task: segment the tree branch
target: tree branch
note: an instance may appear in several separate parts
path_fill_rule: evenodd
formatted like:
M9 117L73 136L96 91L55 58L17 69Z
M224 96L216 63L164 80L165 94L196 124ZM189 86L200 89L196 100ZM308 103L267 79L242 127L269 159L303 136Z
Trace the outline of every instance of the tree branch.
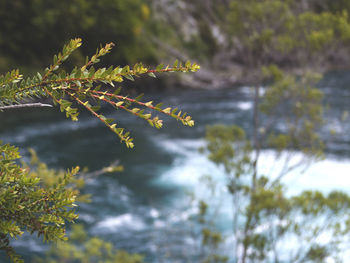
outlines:
M104 174L116 172L120 172L124 170L123 166L120 165L120 161L118 160L117 160L113 162L107 167L102 168L102 169L87 173L84 173L83 175L85 178L89 177L87 178L97 177Z
M5 106L1 106L0 109L0 111L5 110L21 108L40 107L53 107L53 106L49 104L37 103L29 103L27 104L17 104Z

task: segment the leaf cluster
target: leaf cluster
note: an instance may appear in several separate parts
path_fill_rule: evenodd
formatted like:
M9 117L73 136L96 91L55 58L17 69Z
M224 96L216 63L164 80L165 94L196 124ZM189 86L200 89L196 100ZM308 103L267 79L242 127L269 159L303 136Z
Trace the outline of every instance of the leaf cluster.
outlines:
M72 228L68 242L59 242L48 251L45 258L37 258L35 262L42 263L48 262L53 263L68 263L72 262L79 263L91 263L95 262L106 263L144 263L143 256L136 254L130 254L123 250L119 250L115 249L112 243L103 240L97 237L89 237L81 224L74 224Z
M42 236L44 241L50 241L65 240L65 226L67 222L72 222L79 217L74 210L77 191L67 186L73 182L73 176L79 171L78 167L66 172L56 173L57 177L55 183L49 184L43 182L37 174L38 171L43 176L51 172L42 168L32 173L27 165L21 166L15 162L22 157L19 154L18 149L11 145L0 143L0 249L6 252L13 262L22 262L18 255L14 252L10 244L10 239L20 237L25 231Z
M51 0L40 0L19 2L0 0L0 20L4 22L0 28L0 35L7 37L0 41L0 72L4 72L15 65L24 66L30 72L40 69L51 61L52 50L59 50L68 40L77 36L82 36L89 41L90 45L86 45L73 55L71 66L83 62L85 55L92 53L97 45L109 41L117 41L120 52L114 53L107 59L109 63L134 63L139 60L150 62L155 62L156 52L150 42L147 34L150 17L150 5L142 0L104 0L100 1L86 0L57 1Z

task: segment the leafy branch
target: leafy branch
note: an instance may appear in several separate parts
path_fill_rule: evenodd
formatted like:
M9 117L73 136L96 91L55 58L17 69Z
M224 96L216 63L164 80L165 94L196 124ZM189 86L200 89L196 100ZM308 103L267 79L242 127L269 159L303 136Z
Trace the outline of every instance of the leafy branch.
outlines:
M22 103L24 99L30 99L46 97L51 98L54 104L60 106L60 110L74 121L77 121L80 111L77 106L81 106L96 117L110 129L119 136L120 140L130 148L134 147L133 140L130 136L130 132L125 132L124 128L118 126L117 122L113 119L107 118L100 112L100 103L104 102L117 109L120 109L125 111L147 121L152 127L161 128L163 125L163 120L151 114L157 112L169 116L179 121L184 125L189 126L193 126L194 122L190 116L176 108L167 107L163 107L162 103L153 106L153 101L144 102L140 101L142 97L132 98L120 95L121 88L115 88L115 84L128 80L133 81L135 78L147 75L155 78L157 73L176 72L195 72L199 70L200 66L189 61L182 63L176 60L172 66L160 64L154 69L145 66L141 63L135 64L131 69L129 65L122 67L118 66L95 68L94 65L100 61L100 58L109 53L115 44L109 43L97 50L93 56L86 58L85 64L81 67L76 67L69 73L59 67L66 61L73 52L82 45L81 39L77 38L72 40L64 46L62 51L53 57L53 63L49 67L45 69L43 76L39 73L33 77L24 79L17 69L0 77L0 111L5 109L14 108ZM101 91L102 84L106 91ZM144 111L149 109L149 113ZM115 90L110 91L111 88Z
M119 136L120 140L130 148L134 146L130 133L119 127L114 119L106 118L100 111L100 104L105 103L116 109L120 109L147 121L152 127L162 128L163 122L154 112L169 116L187 126L193 126L194 122L191 117L176 108L165 107L160 103L154 106L152 101L141 101L142 95L135 98L120 95L121 88L116 88L114 84L146 75L154 77L159 73L172 72L194 72L198 70L199 66L188 61L184 64L177 61L171 66L158 65L155 69L149 68L140 63L133 66L101 68L95 68L94 65L99 62L101 57L109 53L114 45L110 43L98 49L92 57L87 57L83 67L75 67L70 73L60 68L73 52L82 45L81 39L77 38L72 40L64 46L62 51L53 57L53 62L42 74L38 73L32 77L24 78L17 69L0 76L0 112L12 109L34 107L53 107L49 104L29 101L39 98L50 98L68 118L77 121L81 109L85 109L98 119ZM5 251L13 263L24 262L16 253L10 244L11 239L20 237L26 231L43 237L44 241L50 241L65 240L66 222L71 222L78 218L75 209L77 199L79 192L77 188L79 179L74 177L78 172L78 167L66 172L53 172L40 162L35 169L25 163L19 164L17 160L21 158L17 148L0 142L0 250ZM121 167L110 167L92 174L97 175L101 173L118 171Z

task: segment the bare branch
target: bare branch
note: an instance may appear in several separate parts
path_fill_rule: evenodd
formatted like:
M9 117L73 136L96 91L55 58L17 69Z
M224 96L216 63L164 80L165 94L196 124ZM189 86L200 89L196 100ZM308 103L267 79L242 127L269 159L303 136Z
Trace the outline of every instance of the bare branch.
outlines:
M5 110L15 109L22 108L31 108L35 107L33 108L42 107L53 107L53 106L49 104L37 103L29 103L27 104L17 104L5 106L1 106L0 109L0 111Z

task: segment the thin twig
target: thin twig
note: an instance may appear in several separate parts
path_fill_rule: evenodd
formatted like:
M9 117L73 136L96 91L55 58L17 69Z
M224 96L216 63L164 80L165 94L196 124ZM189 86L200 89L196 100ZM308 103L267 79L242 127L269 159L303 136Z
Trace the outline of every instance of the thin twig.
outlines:
M88 178L97 177L101 175L113 172L120 170L120 162L121 161L117 160L113 162L107 167L105 167L101 169L91 172L85 173L83 174L84 178Z
M53 107L53 106L49 104L37 103L30 103L26 104L17 104L5 106L1 106L0 109L1 110L5 110L21 108L26 108L33 107L31 108L36 107L34 108L41 107Z

